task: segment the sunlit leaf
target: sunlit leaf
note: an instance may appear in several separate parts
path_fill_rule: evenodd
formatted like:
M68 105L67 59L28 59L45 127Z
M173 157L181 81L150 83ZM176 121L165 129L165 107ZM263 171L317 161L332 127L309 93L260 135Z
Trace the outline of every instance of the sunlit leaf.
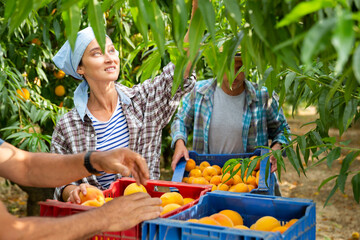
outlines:
M185 66L187 63L187 59L185 56L181 56L176 63L175 67L173 80L172 91L171 90L172 95L174 95L178 89L180 85L183 81L184 75Z
M142 14L141 16L139 13L139 8L138 6L134 6L133 8L132 6L130 10L134 20L136 26L140 33L142 34L144 41L147 46L148 42L148 25L144 18L143 20ZM135 3L138 1L130 1Z
M162 14L158 6L155 1L151 3L151 9L153 12L151 16L154 16L154 20L152 21L151 21L150 25L154 38L160 53L163 56L165 52L165 26Z
M237 24L237 25L241 27L242 25L242 14L239 7L238 3L236 1L228 0L224 0L224 2L226 9L229 13L229 15Z
M106 33L105 24L103 16L103 14L100 3L96 0L89 0L88 11L90 23L97 41L103 53L104 51L105 53Z
M317 11L323 8L330 7L332 6L333 2L334 1L328 0L312 0L314 1L301 2L295 7L291 10L291 12L286 15L277 25L277 27L282 27L294 22L298 21L300 18L304 16Z
M206 25L211 35L213 40L215 41L215 13L211 2L207 0L198 0L198 6L199 8Z
M314 56L323 49L324 45L324 40L328 37L330 32L334 27L336 21L333 17L328 19L322 20L318 22L310 29L305 38L303 42L301 53L301 59L304 63L309 64L310 64L313 56Z
M196 10L190 25L189 35L190 49L189 48L190 54L190 59L192 62L195 58L195 57L197 54L199 47L205 28L204 22L200 12L200 10Z
M339 10L338 8L337 15L337 23L331 41L337 52L338 56L337 62L335 68L335 73L338 74L342 72L344 66L348 59L353 47L355 36L353 29L353 23L352 16L350 12L346 10Z
M295 79L296 77L296 73L294 72L290 72L286 75L285 82L285 88L287 91L291 88L290 87Z
M11 18L9 26L9 34L13 33L14 30L18 27L19 27L22 22L27 18L29 14L32 10L33 5L33 1L31 0L27 0L29 1L15 1L16 2L16 6L15 9L12 3L11 3L8 11L7 14L11 14ZM13 1L15 0L9 0L6 2Z
M173 6L172 22L173 30L172 28L174 39L175 41L179 50L182 50L183 46L182 45L184 37L186 32L187 26L187 15L188 15L186 6L184 1L182 0L175 0Z
M68 10L62 12L62 18L65 24L65 29L67 38L69 41L71 48L73 49L75 48L75 44L81 21L81 15L79 7L76 4L71 6Z
M352 67L353 67L354 74L357 80L358 84L360 84L360 66L359 68L360 64L360 45L358 45L353 55Z

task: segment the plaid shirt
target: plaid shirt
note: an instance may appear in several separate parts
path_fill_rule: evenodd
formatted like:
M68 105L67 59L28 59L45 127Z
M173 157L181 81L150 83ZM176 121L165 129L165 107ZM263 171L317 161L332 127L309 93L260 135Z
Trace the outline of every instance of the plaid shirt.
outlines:
M256 84L245 80L246 103L244 107L243 125L242 140L243 140L244 152L253 152L256 146L268 146L268 140L271 139L273 145L275 142L284 143L289 143L284 135L284 128L290 133L290 130L284 115L282 109L278 110L279 105L277 96L275 92L270 100L267 89L263 87L259 91ZM178 139L182 139L187 144L188 133L193 130L193 150L202 154L209 154L209 129L211 116L213 108L214 94L217 84L216 78L197 82L192 91L183 98L182 105L179 109L171 126L172 148Z
M184 80L183 89L180 87L173 97L171 95L172 84L175 65L170 63L163 68L163 72L152 81L151 79L147 80L141 84L129 88L119 84L115 84L120 97L123 111L127 121L130 136L129 141L129 148L134 151L142 155L146 160L148 164L151 179L159 179L160 175L160 166L161 138L162 130L168 123L178 107L181 97L193 88L196 80L195 74ZM96 150L96 134L90 118L85 114L83 122L76 108L74 108L62 117L57 124L52 137L51 152L63 154L72 154L92 150ZM97 180L95 175L91 175L71 184L78 185L82 183L87 183L93 185L102 190L104 190ZM54 198L59 200L66 185L55 189ZM117 178L121 177L118 173Z

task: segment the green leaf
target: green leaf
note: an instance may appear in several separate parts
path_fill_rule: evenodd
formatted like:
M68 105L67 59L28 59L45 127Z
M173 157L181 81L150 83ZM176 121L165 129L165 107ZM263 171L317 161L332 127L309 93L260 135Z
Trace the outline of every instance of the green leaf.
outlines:
M151 4L151 9L153 12L151 16L154 16L154 20L150 22L150 25L153 35L161 56L164 56L165 52L165 25L162 14L158 6L154 0Z
M285 166L284 160L283 159L281 155L281 150L274 150L276 151L272 151L273 156L276 158L278 167L277 169L279 181L281 178L281 168L286 169Z
M101 7L101 6L97 0L89 0L88 11L90 23L92 28L94 32L95 37L103 53L105 53L106 36L105 21L104 23L103 13Z
M353 190L354 198L358 204L360 200L360 171L358 174L354 175L351 181Z
M13 17L13 14L16 8L17 3L21 1L9 0L7 0L5 4L4 3L5 7L4 20L7 21L12 15Z
M303 155L305 155L306 145L306 140L305 136L301 135L303 136L299 136L297 140L298 140L298 143L301 151Z
M180 57L176 63L174 72L172 88L171 94L172 92L172 96L176 93L180 85L183 81L185 67L187 63L187 58L184 56L180 56Z
M77 32L79 31L81 20L81 13L79 8L76 3L67 10L62 12L62 18L65 24L65 29L67 38L69 41L71 48L74 49L77 36Z
M78 3L82 0L78 1L80 0L75 1L73 0L63 0L59 3L61 3L59 8L59 12L62 12L67 10L71 7L73 7L73 5L78 5Z
M298 162L299 165L304 175L306 176L306 174L303 164L301 160L300 149L299 145L297 145L296 148L296 154Z
M151 77L153 79L156 75L161 66L161 56L158 51L154 51L143 63L140 68L137 74L137 78L141 73L141 82L143 82Z
M337 9L337 23L331 41L333 45L337 52L338 56L335 68L335 73L338 74L342 72L344 66L347 61L352 50L355 38L355 34L353 30L353 26L354 24L352 18L352 14L347 10L343 10Z
M10 18L9 30L9 34L12 34L16 28L18 28L23 21L27 18L29 14L32 10L33 6L33 1L31 0L27 0L29 1L16 1L16 5L15 9L13 9L13 5L11 3L11 9L9 9L9 13L11 12L12 14ZM15 1L13 0L8 0L7 2L11 1Z
M176 43L179 50L182 51L183 49L183 42L187 27L187 16L188 14L186 6L184 0L175 0L173 6L172 18L173 34L175 42Z
M327 156L327 164L329 168L331 168L333 161L339 158L341 154L341 148L339 147L337 147L331 151Z
M267 39L265 26L264 21L264 17L262 14L262 10L260 9L260 5L253 1L248 1L248 5L250 10L251 8L251 12L249 12L250 18L250 22L251 24L254 28L255 32L260 39L265 43L267 43Z
M319 192L323 186L330 181L337 177L337 175L333 175L335 176L328 177L327 179L323 180L321 184L319 185L318 190Z
M353 120L356 114L357 107L358 103L358 100L356 99L351 99L346 105L344 110L343 121L343 125L344 131L346 131L348 127L349 127Z
M288 157L288 159L294 168L297 172L300 177L300 173L299 169L300 169L299 163L296 156L295 151L291 148L286 148L286 153Z
M189 35L190 49L189 47L190 55L190 61L192 62L195 58L197 54L202 37L205 29L204 22L201 16L200 10L198 8L195 13L192 20L190 26Z
M330 199L334 194L338 188L338 184L336 183L335 185L328 196L324 204L324 208L325 207Z
M224 2L226 9L229 13L229 15L237 24L240 28L242 25L242 14L240 10L239 4L235 1L231 0L224 0Z
M281 88L279 102L279 109L282 107L285 101L286 95L286 91L285 84L281 84Z
M231 85L234 79L234 57L236 53L241 41L243 37L243 33L241 30L236 36L227 40L223 45L223 50L218 59L219 63L220 62L224 64L219 64L216 68L216 75L218 83L222 83L222 80L225 72L227 74L229 81L229 85Z
M211 2L207 0L198 0L198 6L199 8L206 25L211 35L213 41L215 41L215 13Z
M344 94L345 102L351 101L350 100L354 91L358 85L356 78L348 78L347 80L346 78L345 90ZM353 69L354 73L355 75L355 69ZM359 64L358 66L360 66ZM360 65L360 62L359 63Z
M44 22L43 29L43 40L44 44L49 48L47 49L51 49L51 43L49 33L49 27L47 22Z
M276 81L274 80L277 78L275 78L273 70L274 70L273 67L269 66L269 68L265 71L264 76L263 82L264 80L265 82L265 86L267 87L269 94L270 98L274 90L277 85Z
M358 83L359 85L360 83L360 66L359 68L360 64L360 45L358 45L353 55L353 59L352 64L353 71Z
M303 2L300 3L292 9L290 13L285 16L276 26L277 28L282 27L288 25L293 22L297 22L300 18L311 13L315 12L319 10L327 7L331 7L333 5L331 0L315 0L311 1Z
M137 6L133 7L131 7L130 10L133 17L133 19L137 28L142 35L144 40L146 46L148 43L148 25L146 21L144 20L142 16L139 12L139 7ZM137 3L137 1L136 1L132 1L130 2Z
M310 137L311 137L315 144L319 145L323 145L323 141L322 141L321 137L318 132L314 131L311 131L310 133Z
M296 73L294 72L290 72L286 75L285 82L285 89L288 90L290 89L290 87L295 79L296 77Z
M348 170L350 165L359 154L360 153L359 151L355 152L353 151L348 154L347 155L343 161L342 166L340 172L340 174L346 174L346 173Z
M54 19L53 21L53 25L54 33L57 41L58 40L59 40L61 36L61 28L58 20L56 19Z
M328 36L331 30L333 29L336 22L334 18L330 18L328 19L319 21L311 28L305 37L302 47L301 52L301 59L304 63L309 65L312 61L312 57L314 56L323 49L323 45L327 36Z
M340 190L344 195L345 191L344 193L346 181L348 174L340 174L338 177L337 182Z

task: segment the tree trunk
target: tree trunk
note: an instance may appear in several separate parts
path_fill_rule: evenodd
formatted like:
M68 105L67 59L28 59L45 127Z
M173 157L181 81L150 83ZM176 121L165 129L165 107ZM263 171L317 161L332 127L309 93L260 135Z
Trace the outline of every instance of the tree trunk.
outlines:
M47 199L53 199L54 188L41 188L29 187L21 186L19 185L20 188L28 194L27 209L27 216L39 216L40 212L40 207L38 203L40 201L44 201Z

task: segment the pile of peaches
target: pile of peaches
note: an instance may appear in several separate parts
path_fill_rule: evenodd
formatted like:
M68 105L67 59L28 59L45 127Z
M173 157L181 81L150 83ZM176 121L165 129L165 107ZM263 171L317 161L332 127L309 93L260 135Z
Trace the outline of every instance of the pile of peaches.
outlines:
M283 225L274 217L270 216L265 216L258 219L255 223L248 227L243 224L243 219L241 215L237 212L233 210L226 209L212 215L203 217L199 219L190 219L186 221L189 222L198 223L212 225L229 227L246 230L270 231L271 232L279 232L282 234L299 219L291 219L290 221Z
M247 169L246 169L242 179L241 163L239 163L233 167L233 172L237 172L232 178L230 173L228 172L224 174L225 171L226 170L217 165L211 165L206 161L201 162L198 166L193 159L189 159L186 164L185 170L188 172L188 177L183 177L182 182L193 184L199 184L212 185L212 191L217 190L227 191L234 192L249 192L254 189L258 188L260 168L260 160L258 160L256 165L254 169L251 174L247 176ZM252 156L250 159L251 161L258 156Z

